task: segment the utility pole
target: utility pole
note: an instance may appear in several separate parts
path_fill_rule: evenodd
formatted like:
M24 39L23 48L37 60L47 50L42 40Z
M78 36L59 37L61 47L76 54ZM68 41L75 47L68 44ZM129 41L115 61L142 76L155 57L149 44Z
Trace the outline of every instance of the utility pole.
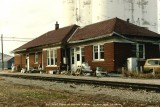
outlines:
M2 51L1 55L2 53L2 70L4 70L4 65L3 52L3 35L1 33L1 41Z

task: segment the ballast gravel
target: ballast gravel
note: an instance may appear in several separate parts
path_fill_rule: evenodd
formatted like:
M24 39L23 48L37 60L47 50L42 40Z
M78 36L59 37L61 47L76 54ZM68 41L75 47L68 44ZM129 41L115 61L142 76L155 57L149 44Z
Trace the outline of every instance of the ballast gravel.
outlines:
M53 81L49 81L33 80L17 78L7 77L0 77L3 78L8 82L11 82L15 84L27 85L34 86L43 87L41 88L52 90L59 90L68 92L84 94L93 95L99 95L110 96L112 98L116 98L124 101L126 100L136 102L141 102L153 104L160 104L160 93L152 92L148 92L144 90L136 90L120 88L117 88L105 86L97 86L93 85L79 84L65 83Z

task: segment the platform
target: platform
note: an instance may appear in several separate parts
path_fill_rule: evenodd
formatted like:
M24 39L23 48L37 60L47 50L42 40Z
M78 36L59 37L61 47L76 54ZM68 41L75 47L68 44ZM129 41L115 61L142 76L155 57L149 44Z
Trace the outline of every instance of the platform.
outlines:
M24 75L29 76L37 76L43 78L48 77L53 78L51 77L56 78L65 78L72 79L87 80L91 80L102 81L117 82L132 83L148 84L151 84L160 85L160 79L135 79L131 78L119 77L100 77L84 76L80 76L64 75L48 74L31 73L16 73L6 72L0 71L0 76L6 75L10 76L8 75L12 76L11 75L15 76L13 75L22 76L26 76Z

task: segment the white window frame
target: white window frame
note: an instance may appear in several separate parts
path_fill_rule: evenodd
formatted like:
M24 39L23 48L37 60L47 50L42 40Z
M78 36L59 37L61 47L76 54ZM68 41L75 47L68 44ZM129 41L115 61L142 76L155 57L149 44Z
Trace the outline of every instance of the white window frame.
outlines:
M136 57L140 59L145 59L145 45L143 44L132 44L136 46L136 52L135 50L136 54ZM143 46L143 57L140 57L140 48L139 50L140 46Z
M35 52L34 61L35 64L39 63L38 62L38 52Z
M47 66L57 66L57 49L51 48L49 49L47 49ZM51 61L52 59L53 57L53 62ZM51 54L51 51L53 53ZM53 55L54 56L50 56L52 55ZM52 63L53 63L53 64L52 65Z
M104 57L102 60L101 58L100 54L101 56L101 53L100 46L103 45L104 48L104 44L97 44L99 45L93 45L93 60L96 61L104 61ZM98 46L98 59L95 59L95 52L94 47L97 46ZM104 53L104 50L103 51Z

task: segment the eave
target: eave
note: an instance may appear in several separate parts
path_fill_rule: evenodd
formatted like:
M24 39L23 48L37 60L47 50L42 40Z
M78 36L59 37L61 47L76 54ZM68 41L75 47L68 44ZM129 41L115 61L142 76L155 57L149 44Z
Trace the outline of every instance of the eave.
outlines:
M54 47L59 46L63 43L61 42L57 42L59 43L49 44L38 46L32 47L24 49L18 50L13 51L13 53L19 53L32 52L38 51L44 49L42 48Z
M71 41L70 40L69 44L73 44L84 43L85 41L85 43L90 41L94 41L105 38L113 37L115 35L128 41L129 42L130 40L130 43L145 42L155 44L159 44L160 42L157 41L152 39L145 38L141 39L138 37L133 38L131 37L127 37L118 33L114 32L112 32L112 33L100 36L93 38L89 38L81 40ZM123 42L124 41L120 41L118 42ZM119 41L115 41L117 42Z

